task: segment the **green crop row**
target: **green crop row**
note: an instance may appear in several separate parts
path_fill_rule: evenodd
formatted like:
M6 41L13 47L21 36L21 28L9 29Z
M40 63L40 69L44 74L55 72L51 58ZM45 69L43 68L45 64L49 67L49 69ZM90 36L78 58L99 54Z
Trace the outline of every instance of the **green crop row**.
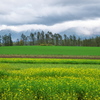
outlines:
M100 56L100 47L87 47L73 46L6 46L4 47L0 47L0 55L71 55L75 56L73 55L78 56L78 55L81 56Z
M0 58L0 63L27 63L40 64L100 64L100 58L99 60L91 59L46 59L40 58L42 59L38 58L40 59L30 58Z

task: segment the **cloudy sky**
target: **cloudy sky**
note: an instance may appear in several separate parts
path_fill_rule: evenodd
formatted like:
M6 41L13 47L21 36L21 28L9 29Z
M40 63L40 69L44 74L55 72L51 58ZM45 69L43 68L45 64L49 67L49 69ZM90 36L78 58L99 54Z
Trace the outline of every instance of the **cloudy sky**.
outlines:
M80 34L86 34L88 35L97 33L100 34L100 0L0 0L0 30L9 29L20 32L21 31L34 29L35 30L39 29L44 30L50 30L50 31L59 33L63 31L65 31L69 29L73 29L73 27L75 31Z

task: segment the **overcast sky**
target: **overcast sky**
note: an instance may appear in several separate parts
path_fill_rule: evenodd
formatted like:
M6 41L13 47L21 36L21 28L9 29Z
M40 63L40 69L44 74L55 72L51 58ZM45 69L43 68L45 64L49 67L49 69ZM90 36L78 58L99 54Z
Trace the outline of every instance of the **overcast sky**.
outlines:
M100 31L100 0L0 0L0 30L7 29L11 29L19 32L20 31L35 29L35 30L40 29L45 30L49 30L53 32L57 32L58 33L64 31L68 29L74 28L76 32L85 34L89 35L94 33L97 32L99 33Z

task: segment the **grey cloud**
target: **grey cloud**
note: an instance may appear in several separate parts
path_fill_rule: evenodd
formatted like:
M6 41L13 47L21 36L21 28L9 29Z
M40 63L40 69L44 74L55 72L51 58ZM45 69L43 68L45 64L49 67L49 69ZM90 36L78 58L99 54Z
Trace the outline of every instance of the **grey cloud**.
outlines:
M15 25L32 24L39 24L52 25L57 23L61 23L65 21L82 20L86 19L99 18L100 16L100 12L99 14L100 8L100 1L98 0L65 0L39 0L35 1L31 0L12 0L2 0L4 1L0 1L0 25L4 25L2 24L9 25Z
M70 11L67 11L66 8L63 14L62 11L60 15L59 15L56 13L52 14L52 15L40 17L38 22L36 23L40 24L53 25L51 24L61 23L65 21L69 21L80 20L92 19L99 18L100 16L100 12L99 14L100 8L100 6L98 5L91 5L87 6L88 5L84 6L81 6L77 7L73 6L75 7L69 7L69 9L74 9Z
M66 6L73 6L73 5L77 6L81 5L85 5L98 4L99 3L100 5L100 1L98 0L54 0L56 1L51 4L53 5Z

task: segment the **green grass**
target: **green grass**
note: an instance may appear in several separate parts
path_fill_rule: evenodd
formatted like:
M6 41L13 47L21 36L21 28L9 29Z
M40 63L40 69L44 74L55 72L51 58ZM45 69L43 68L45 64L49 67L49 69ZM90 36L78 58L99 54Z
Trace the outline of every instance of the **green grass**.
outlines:
M100 56L100 47L81 47L67 46L7 46L9 47L5 46L7 47L0 47L0 55L71 55L75 56L73 55L86 56Z
M9 63L0 63L0 100L100 100L100 65L96 65L74 64L35 64Z

